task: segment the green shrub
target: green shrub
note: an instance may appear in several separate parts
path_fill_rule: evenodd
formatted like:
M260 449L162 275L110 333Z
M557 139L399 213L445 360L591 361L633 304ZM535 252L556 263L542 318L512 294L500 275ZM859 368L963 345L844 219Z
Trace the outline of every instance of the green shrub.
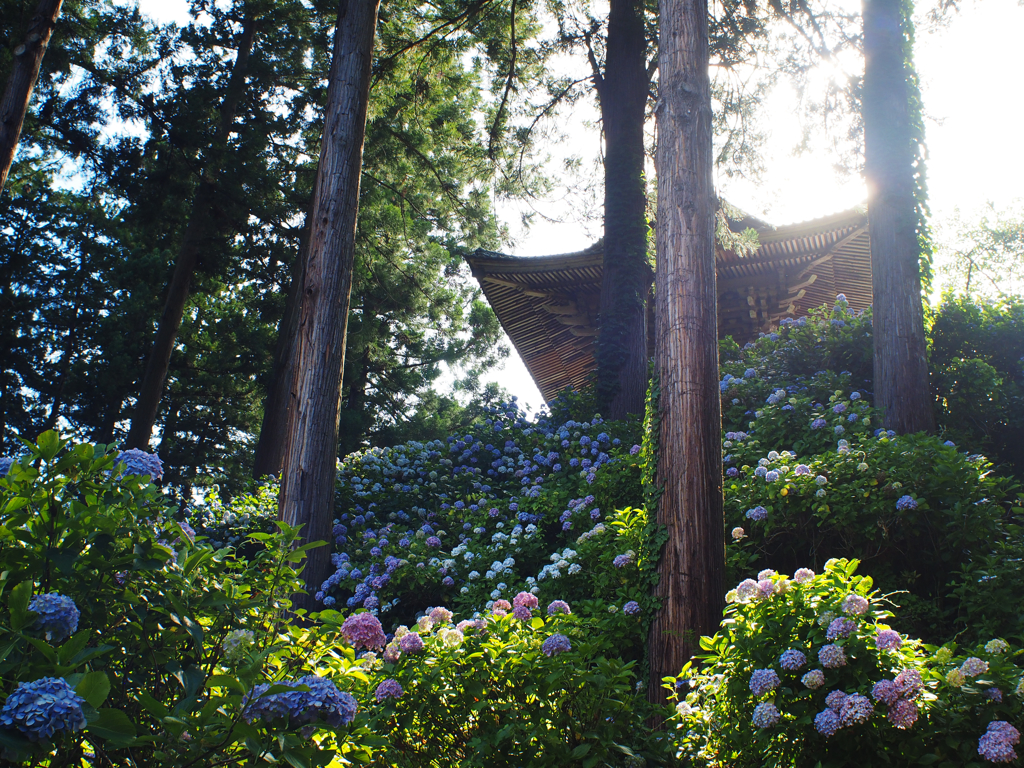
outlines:
M263 545L248 562L192 541L192 529L173 520L167 498L145 477L124 473L112 454L96 453L92 445L69 446L50 431L0 481L0 688L7 700L0 718L0 742L7 760L66 766L88 760L110 765L183 766L283 760L293 765L325 765L340 751L368 758L363 717L351 726L329 727L325 722L247 722L247 695L256 687L316 674L328 676L343 691L357 688L360 672L352 648L336 647L336 626L300 627L287 610L299 582L292 566L303 558L303 549L292 549L298 533L282 525L282 532L253 534ZM61 719L48 701L22 695L40 685L57 691L66 684L67 711ZM302 726L315 729L314 739L300 733ZM55 731L39 726L49 717Z
M895 617L868 577L856 576L857 561L829 560L820 575L801 568L792 579L767 570L730 592L720 632L702 641L701 667L687 667L679 678L664 681L676 696L675 731L680 757L705 766L765 766L782 768L907 765L978 766L1015 759L1013 747L1024 724L1022 672L1016 664L1022 653L1001 640L992 640L972 653L954 657L955 646L929 647L898 632L890 625Z

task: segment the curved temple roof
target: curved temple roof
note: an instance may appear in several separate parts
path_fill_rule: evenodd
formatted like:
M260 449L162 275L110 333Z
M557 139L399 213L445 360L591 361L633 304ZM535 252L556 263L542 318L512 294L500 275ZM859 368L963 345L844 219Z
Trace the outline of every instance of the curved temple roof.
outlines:
M719 248L716 254L720 337L730 335L742 343L777 325L783 317L800 317L813 307L833 301L837 293L844 293L853 309L862 310L871 304L870 242L865 211L856 209L803 223L774 228L756 220L752 222L761 244L755 253L745 256ZM580 252L538 257L517 257L479 249L466 258L485 295L546 400L550 400L566 387L578 389L586 384L595 367L594 352L604 249L600 242Z

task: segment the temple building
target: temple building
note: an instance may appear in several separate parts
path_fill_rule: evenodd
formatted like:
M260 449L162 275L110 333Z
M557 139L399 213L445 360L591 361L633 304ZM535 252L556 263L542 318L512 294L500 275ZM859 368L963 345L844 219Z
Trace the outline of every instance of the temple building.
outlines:
M773 227L750 216L730 223L736 232L751 227L758 233L759 248L746 256L720 247L716 250L719 337L731 336L741 344L777 326L784 317L796 318L844 293L852 309L861 310L872 304L870 245L866 212L860 208L794 225ZM578 389L586 384L595 367L594 349L602 272L603 250L600 242L578 253L535 257L517 257L479 249L466 258L485 295L544 398L549 401L566 387Z

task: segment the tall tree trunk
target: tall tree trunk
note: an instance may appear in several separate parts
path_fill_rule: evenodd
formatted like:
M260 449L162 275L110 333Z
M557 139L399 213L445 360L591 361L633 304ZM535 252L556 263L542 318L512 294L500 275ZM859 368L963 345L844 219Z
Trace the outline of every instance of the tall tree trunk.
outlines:
M12 70L8 78L0 108L0 192L4 189L17 147L33 89L37 81L42 61L62 4L62 0L40 0L22 43L14 49Z
M930 391L922 304L917 212L914 187L916 146L912 135L907 60L909 44L903 27L902 0L866 0L863 13L865 61L863 108L865 136L865 172L868 184L868 212L872 257L875 405L883 410L883 425L899 433L935 430L933 403Z
M301 245L291 272L291 279L283 315L279 323L272 368L264 403L264 410L260 433L254 457L252 476L257 479L267 476L278 476L282 469L288 435L290 407L293 402L291 387L293 383L297 334L299 326L305 260L308 246L308 231L310 219L307 214L307 222Z
M714 245L715 199L712 178L712 115L710 99L707 0L660 0L659 88L657 170L658 190L656 292L656 356L660 390L660 442L657 478L662 490L656 519L669 533L658 564L659 580L654 592L663 604L651 627L649 645L651 701L664 702L667 694L660 684L662 677L678 674L697 648L700 635L712 633L720 623L724 592L724 554L720 396L718 384L717 303Z
M644 176L644 122L649 83L645 59L646 42L642 0L611 0L608 24L606 63L604 77L595 69L595 83L600 102L605 140L604 249L597 359L599 398L609 417L615 419L643 412L648 376L647 318L646 303L648 292L646 191Z
M220 120L210 151L210 155L194 196L191 214L175 263L174 270L139 394L128 435L125 442L127 448L144 448L148 446L164 390L172 353L189 295L192 278L201 252L212 230L219 179L226 153L229 134L247 85L245 79L257 29L257 20L250 14L245 18L235 60L220 111Z
M280 494L280 517L291 525L301 526L305 541L330 540L334 506L341 388L355 250L355 231L373 44L379 0L340 0L329 84L322 145L303 284L293 392L294 400ZM299 607L315 608L314 594L331 568L329 546L310 549L304 573L308 594L297 602Z

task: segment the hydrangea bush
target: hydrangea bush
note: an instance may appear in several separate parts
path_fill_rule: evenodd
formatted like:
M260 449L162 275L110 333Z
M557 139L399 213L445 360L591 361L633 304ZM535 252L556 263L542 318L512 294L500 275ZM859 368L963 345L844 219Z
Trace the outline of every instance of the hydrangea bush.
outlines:
M643 537L648 521L642 510L619 511L638 501L640 468L638 424L606 423L598 416L561 420L543 414L534 422L527 421L514 403L490 409L485 419L464 434L426 443L409 443L385 449L373 448L347 456L339 468L337 517L334 524L335 571L316 595L326 608L368 608L391 623L410 622L429 605L446 604L463 613L484 610L524 589L547 601L600 599L618 604L641 598L636 577L643 564ZM553 411L565 416L573 403L562 401Z
M0 649L0 749L6 762L52 766L82 763L100 755L110 764L176 766L279 763L297 766L376 762L382 765L437 765L438 755L461 756L463 765L557 764L571 766L668 764L667 742L653 738L643 722L649 716L633 659L623 659L622 649L642 648L645 621L635 600L543 601L530 588L492 601L490 611L454 613L443 607L420 612L411 628L383 624L370 610L325 611L308 616L290 611L306 546L297 547L298 531L280 523L278 533L264 532L257 513L245 540L209 540L223 514L197 531L174 517L176 510L147 476L117 470L115 453L98 453L89 445L71 446L48 432L0 483ZM610 534L641 552L629 511L606 518ZM617 580L608 593L627 592L638 571L622 573L609 564Z
M385 737L386 745L376 761L382 765L433 767L442 754L446 765L479 766L565 765L577 766L663 765L673 763L666 740L654 736L643 723L652 712L642 686L638 688L636 663L621 661L620 647L640 640L643 632L640 618L595 605L544 605L529 593L523 593L482 615L464 619L443 608L434 608L412 626L399 626L383 653L363 656L377 703L370 711L370 727ZM418 638L410 653L404 641Z
M898 631L890 602L873 590L870 577L856 576L857 561L830 560L819 575L803 567L791 578L766 569L730 591L720 633L702 641L701 667L687 667L679 678L665 680L676 700L674 721L680 758L709 766L832 766L895 765L977 766L1015 761L1020 728L1024 726L1024 680L1018 663L1023 652L1000 637L958 654L953 643L940 647L926 645Z
M0 480L0 713L0 748L4 761L51 765L82 764L95 759L113 765L179 766L281 758L292 765L326 764L339 753L370 759L366 719L352 722L365 681L353 648L342 641L341 627L326 624L299 626L288 612L304 548L293 549L298 532L257 533L261 547L248 561L199 542L188 524L176 521L167 497L149 482L157 466L154 460L99 452L89 445L71 446L49 431ZM281 717L264 717L290 684L290 697Z
M681 757L706 765L799 767L820 765L913 764L928 751L918 722L930 709L935 696L924 686L926 653L919 642L910 640L889 625L894 615L873 590L870 577L855 576L856 561L830 560L819 575L808 569L799 569L792 578L766 570L740 583L727 597L728 604L720 633L700 642L705 652L700 669L689 667L678 680L668 680L678 699L675 717Z

